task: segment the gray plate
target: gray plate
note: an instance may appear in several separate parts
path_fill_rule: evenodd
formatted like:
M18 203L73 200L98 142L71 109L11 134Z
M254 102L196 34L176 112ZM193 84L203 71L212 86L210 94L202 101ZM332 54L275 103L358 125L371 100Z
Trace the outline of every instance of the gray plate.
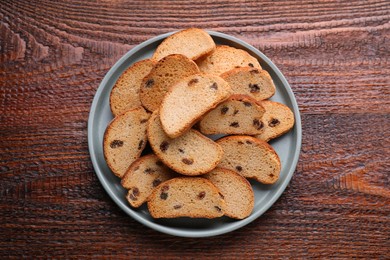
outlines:
M104 188L117 205L133 218L143 224L158 231L173 235L187 237L203 237L219 235L235 230L251 222L268 210L284 191L294 173L298 159L301 146L301 121L298 106L293 93L287 81L277 67L262 53L252 46L234 37L217 32L209 31L209 33L217 44L227 45L245 50L258 59L263 69L267 70L273 79L276 86L276 93L271 100L283 103L291 108L294 113L296 122L294 128L288 133L270 143L274 148L281 159L282 167L280 178L275 185L263 185L251 181L255 195L255 204L253 212L249 217L243 220L233 220L226 217L211 220L183 218L171 219L154 219L149 215L146 206L136 209L131 208L125 199L126 191L121 185L119 178L113 175L105 162L102 145L104 130L113 117L110 111L109 102L110 92L119 76L131 65L137 61L150 57L156 48L170 33L161 35L141 43L126 54L111 68L101 83L94 98L91 108L88 125L88 143L92 162L97 175Z

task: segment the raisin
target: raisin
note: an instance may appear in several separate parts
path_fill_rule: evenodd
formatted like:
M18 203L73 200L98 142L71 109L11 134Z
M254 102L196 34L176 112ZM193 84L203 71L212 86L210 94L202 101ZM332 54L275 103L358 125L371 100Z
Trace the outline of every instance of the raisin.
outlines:
M240 110L235 110L233 114L234 115L236 115L239 111Z
M138 150L142 149L142 146L144 141L142 139L139 143L138 148Z
M254 65L252 63L248 63L249 68L250 67L254 67Z
M243 102L246 107L250 107L253 105L249 102L245 101Z
M168 194L164 192L163 191L160 195L160 197L162 200L166 200L168 198Z
M233 122L229 125L232 127L237 128L239 127L239 123L237 122Z
M180 153L184 153L184 150L179 148L178 150Z
M219 212L223 211L222 210L219 206L214 206L215 209Z
M132 194L136 197L139 196L140 193L138 188L136 187L135 186L132 190Z
M238 141L238 144L243 145L241 144L245 144L241 141Z
M150 174L155 172L156 171L150 168L148 168L144 170L145 175L146 174Z
M270 121L269 120L269 124L267 124L271 127L274 127L280 124L280 121L278 119L274 118Z
M159 179L155 179L152 184L154 186L152 187L157 187L162 181Z
M252 144L252 142L247 140L246 143L248 144Z
M236 166L236 170L239 172L243 171L242 170L242 167L240 166Z
M128 196L131 200L136 201L137 199L138 198L134 197L134 195L130 193L129 192Z
M219 192L219 196L223 199L224 199L224 195Z
M200 192L197 196L198 199L201 200L205 198L206 194L203 190L202 192Z
M216 82L215 82L209 87L216 90L218 89L218 86Z
M221 108L221 114L224 115L228 112L229 108L226 106L225 106Z
M149 88L153 86L154 84L154 80L152 79L150 79L146 81L145 86L147 88Z
M274 176L275 175L271 173L270 175L269 173L269 177L273 178Z
M254 69L250 71L250 73L255 74L259 74L260 73L258 69Z
M183 157L182 162L187 165L192 165L194 162L194 160L190 158L184 158Z
M188 86L190 86L194 84L199 82L200 81L196 78L191 79L188 83Z
M249 86L250 90L251 93L255 93L260 91L260 87L256 84L251 84L250 82Z
M253 126L258 130L262 129L264 125L263 122L259 121L261 120L255 119L253 121Z
M158 160L158 162L157 160L155 164L159 166L163 166L163 165L162 161Z
M182 205L174 205L173 209L174 207L174 209L178 209L182 208Z
M122 147L124 143L123 141L119 140L113 140L110 144L110 146L111 148L115 148Z
M143 119L139 122L142 124L146 123L148 120L149 119Z
M168 147L169 147L169 143L167 141L163 141L160 145L160 150L163 152L167 151Z

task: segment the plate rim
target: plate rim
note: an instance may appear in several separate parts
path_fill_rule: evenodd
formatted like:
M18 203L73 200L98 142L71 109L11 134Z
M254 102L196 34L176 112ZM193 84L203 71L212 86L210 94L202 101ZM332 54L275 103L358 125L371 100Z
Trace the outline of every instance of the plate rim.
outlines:
M295 119L294 131L295 129L295 145L294 156L291 162L291 166L281 185L274 193L268 201L258 211L254 212L248 217L242 220L238 220L227 227L222 227L215 230L188 231L184 230L180 230L176 227L167 227L157 223L152 222L138 215L134 212L126 205L119 200L109 184L104 177L99 168L93 138L93 129L95 113L99 100L106 85L117 69L130 57L146 46L161 40L176 32L174 31L162 34L149 39L141 43L134 47L121 57L110 69L105 75L98 87L94 96L90 109L88 120L88 128L87 132L88 138L88 145L90 156L94 170L100 182L105 190L114 202L127 214L140 223L155 230L167 234L182 237L190 237L195 238L216 236L231 232L240 228L252 222L266 212L279 198L285 190L295 172L301 151L302 137L301 117L299 111L299 107L294 94L289 84L284 76L272 61L259 50L242 40L227 34L210 30L205 30L212 36L221 38L232 41L248 49L260 57L267 65L271 67L275 74L279 77L291 103Z

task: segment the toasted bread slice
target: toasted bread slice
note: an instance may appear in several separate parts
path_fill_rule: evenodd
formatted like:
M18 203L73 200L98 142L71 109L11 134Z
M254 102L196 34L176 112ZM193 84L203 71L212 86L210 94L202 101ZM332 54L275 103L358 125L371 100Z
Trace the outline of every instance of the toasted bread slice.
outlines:
M139 107L128 111L114 118L107 127L104 135L103 146L104 154L107 164L114 174L119 177L122 178L128 168L140 155L146 144L147 140L146 132L148 119L151 115L146 112L144 108Z
M224 154L222 161L219 165L220 167L232 170L247 178L254 179L265 184L273 184L278 180L281 169L281 165L279 157L272 147L266 142L250 136L230 136L219 139L217 142L223 148Z
M239 68L236 68L221 74L221 77L225 79L229 84L232 88L235 94L243 94L248 95L252 97L257 100L263 100L272 97L275 93L276 88L272 79L268 72L265 70L261 70L257 68L247 67L243 67Z
M190 129L195 122L208 111L216 107L221 102L229 97L231 93L231 88L222 78L212 75L200 74L196 74L183 79L174 85L167 94L163 100L160 110L160 117L163 128L167 135L172 138L178 137Z
M128 110L136 108L142 105L140 99L139 93L143 78L150 73L151 69L155 66L156 62L150 59L145 59L137 62L132 65L119 77L111 91L110 98L110 107L112 112L115 117L122 113Z
M263 116L262 121L264 128L263 132L261 134L254 136L267 142L282 135L286 133L293 128L295 122L294 115L290 108L283 104L276 102L266 100L261 102L261 103L265 109L265 112Z
M196 63L186 57L187 56L176 54L166 56L166 57L159 61L146 77L142 81L140 92L140 97L142 104L147 110L152 111L159 109L161 103L164 97L173 84L179 81L183 78L187 77L191 75L199 73L199 70Z
M217 167L209 173L203 176L201 176L211 181L218 189L223 196L226 205L224 209L225 215L234 218L239 219L243 219L249 216L253 210L254 206L254 193L251 185L246 178L235 172L227 169Z
M152 193L149 197L147 205L151 216L155 218L173 218L180 217L203 218L214 218L223 216L224 213L225 203L220 194L218 189L207 179L198 177L182 177L169 180L159 185Z
M158 61L159 60L171 54L180 54L184 55L190 59L195 60L211 52L215 49L215 44L213 40L209 34L205 31L201 29L195 28L190 28L175 33L165 39L157 48L152 58Z
M243 50L228 46L222 45L216 47L215 51L205 57L196 61L198 65L200 70L205 73L219 75L226 72L238 67L249 67L261 69L261 66L256 58L252 56L247 52Z
M139 207L146 201L148 196L152 193L153 189L157 187L159 184L172 178L177 176L177 174L169 168L163 164L157 156L153 154L149 154L141 157L132 163L121 181L122 186L127 189L128 189L128 193L126 197L130 205L134 207Z
M265 111L261 104L251 97L244 95L231 95L229 99L223 102L204 116L199 123L200 132L204 134L246 134L251 135L260 134L263 130L263 125L261 121L263 115Z
M217 166L221 159L223 154L221 147L211 140L195 130L191 129L181 136L174 139L168 137L162 128L160 118L158 111L155 111L152 115L149 121L147 132L150 145L157 156L169 167L179 173L192 176L204 174L210 171Z

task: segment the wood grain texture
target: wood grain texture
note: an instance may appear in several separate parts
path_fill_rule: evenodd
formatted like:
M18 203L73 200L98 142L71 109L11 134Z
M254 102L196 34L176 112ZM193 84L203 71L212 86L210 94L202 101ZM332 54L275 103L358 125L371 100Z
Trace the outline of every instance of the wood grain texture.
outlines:
M24 1L0 0L0 258L144 258L148 259L165 257L171 259L194 258L222 259L285 258L345 258L390 259L390 2L385 0L365 1L238 1L174 1ZM302 152L294 177L280 199L261 218L234 232L213 238L187 239L165 235L144 227L121 211L107 195L98 181L89 158L87 139L87 119L92 100L99 84L107 71L123 54L141 42L162 33L187 27L198 27L230 34L250 43L271 58L287 78L296 96L301 112L303 128Z

